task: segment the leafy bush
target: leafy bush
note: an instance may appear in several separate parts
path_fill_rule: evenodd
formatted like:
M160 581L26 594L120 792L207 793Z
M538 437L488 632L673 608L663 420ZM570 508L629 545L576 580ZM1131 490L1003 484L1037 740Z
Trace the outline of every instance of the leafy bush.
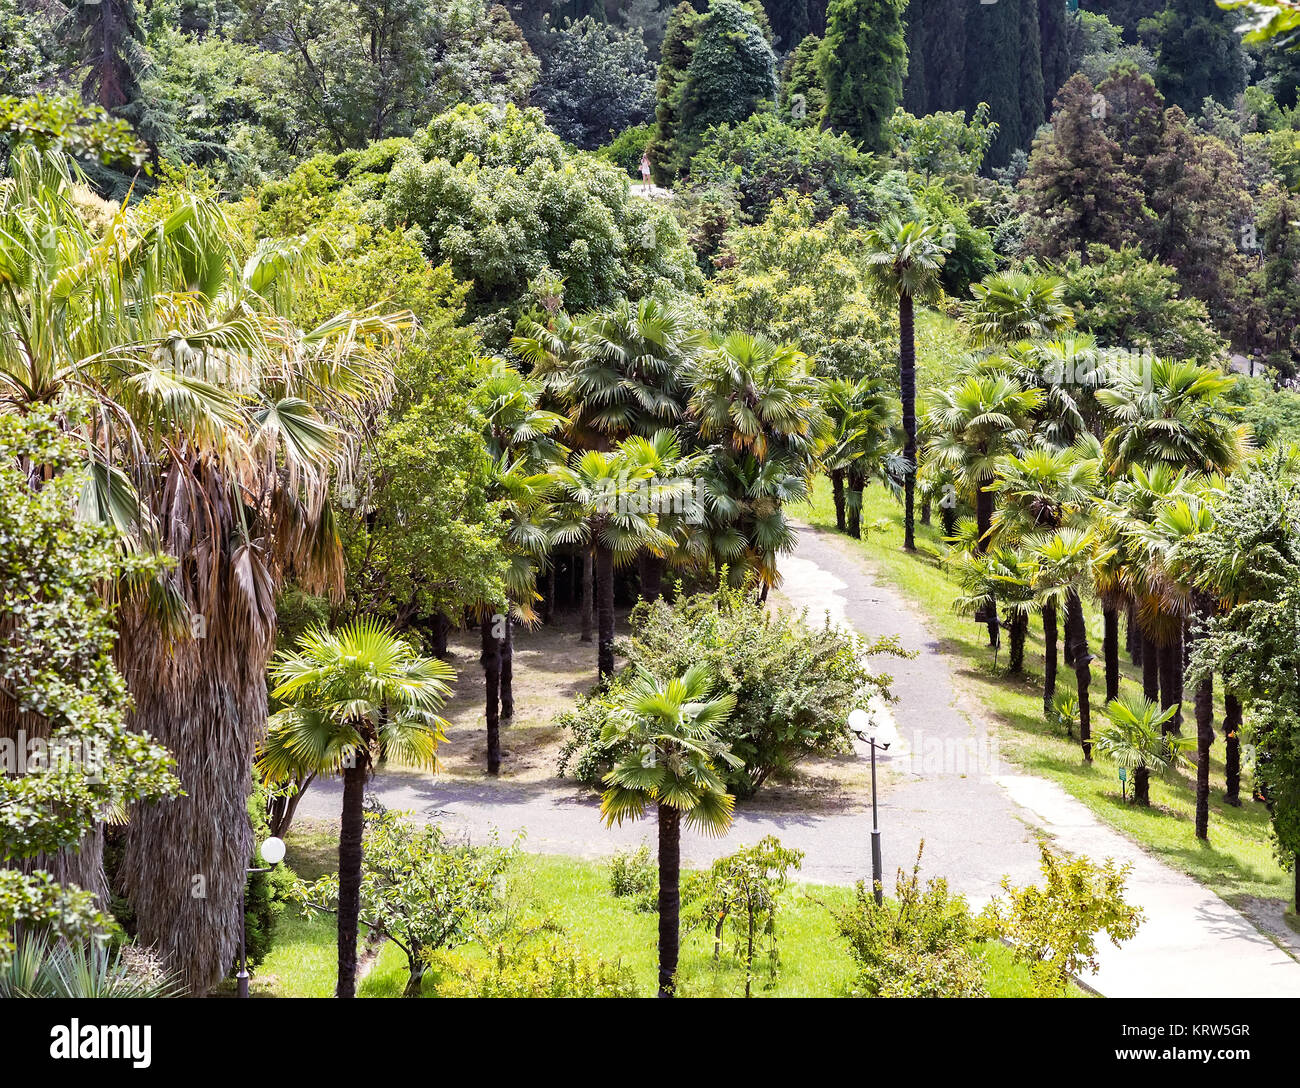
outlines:
M611 963L595 957L562 938L554 938L544 942L516 938L496 944L487 957L473 957L444 951L429 954L430 967L440 976L437 986L439 997L506 998L631 998L637 996L632 969L618 962Z
M644 844L634 851L620 851L612 857L609 865L611 895L620 898L631 898L635 909L639 912L652 912L657 910L658 871L652 859L649 847Z
M132 943L115 947L101 940L84 943L51 943L47 936L26 933L19 938L12 956L0 966L0 998L150 998L179 996L183 988L166 971L156 954Z
M1084 857L1066 859L1040 840L1041 867L1045 878L1044 886L1013 887L1008 876L1002 880L1007 899L996 899L986 908L985 917L1010 944L1017 959L1028 966L1035 995L1047 997L1063 996L1071 976L1097 970L1096 939L1103 930L1116 946L1134 936L1144 917L1142 910L1127 903L1124 898L1125 884L1131 865L1117 866L1110 858L1100 867Z
M853 905L834 913L836 925L858 967L858 986L866 997L987 997L980 962L969 946L987 934L977 919L971 915L964 898L950 893L945 879L933 878L922 889L919 879L920 851L910 876L898 869L894 899L877 906L872 888L859 881Z
M627 128L618 134L611 142L600 148L595 153L596 157L625 171L631 177L641 181L640 166L642 157L653 138L655 128L651 123Z
M727 788L739 798L751 798L774 773L786 771L807 755L849 751L848 713L876 696L891 699L888 675L872 673L862 661L865 656L903 653L892 638L865 645L850 632L828 625L809 627L803 617L768 609L759 603L751 586L723 589L670 601L640 602L630 617L632 635L619 641L619 651L629 659L630 671L639 668L670 675L679 674L700 661L708 662L717 679L716 694L735 696L736 707L718 734L744 765L724 771ZM598 787L616 754L601 741L601 729L616 705L619 678L609 688L592 694L556 721L571 734L561 750L559 772Z

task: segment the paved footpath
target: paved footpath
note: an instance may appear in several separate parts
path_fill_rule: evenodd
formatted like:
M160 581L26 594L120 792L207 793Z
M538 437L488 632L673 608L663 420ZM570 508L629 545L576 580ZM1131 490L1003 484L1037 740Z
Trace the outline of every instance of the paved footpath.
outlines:
M803 526L796 552L783 560L782 596L816 620L825 612L867 637L896 634L915 659L876 658L872 666L892 675L897 704L873 707L878 733L892 745L882 761L880 813L887 887L897 866L910 867L924 838L923 875L941 875L978 905L996 893L1003 873L1024 884L1038 878L1037 835L1045 833L1068 851L1133 863L1129 898L1146 910L1148 919L1135 938L1118 951L1106 943L1090 985L1107 996L1300 996L1300 965L1218 896L1154 858L1098 820L1052 781L1011 772L997 757L996 741L954 683L951 667L914 606L873 578L869 564L841 537ZM504 840L523 830L527 851L595 858L654 839L652 821L606 830L590 792L549 783L433 778L416 773L385 773L372 783L372 792L390 808L404 809L481 842L496 828ZM863 797L832 811L790 811L764 804L761 798L738 809L735 826L725 839L709 839L683 830L683 861L699 866L772 833L807 855L799 877L813 883L850 884L869 873L870 798ZM314 784L298 810L305 816L337 820L340 800L336 781Z

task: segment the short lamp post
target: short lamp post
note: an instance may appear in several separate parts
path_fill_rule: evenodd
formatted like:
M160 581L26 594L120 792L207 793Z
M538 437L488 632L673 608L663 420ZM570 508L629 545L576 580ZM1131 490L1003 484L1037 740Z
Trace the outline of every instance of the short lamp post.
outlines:
M240 944L239 948L240 966L237 974L238 998L249 998L249 974L247 969L246 948L246 899L247 879L245 889L245 901L241 904L240 919ZM265 840L261 845L258 852L262 860L269 864L266 868L246 868L246 876L260 872L266 872L283 860L286 850L285 843L280 838L272 836Z
M877 750L888 751L889 743L879 743L874 736L871 716L860 708L852 711L848 719L849 728L856 736L870 747L871 769L873 826L871 836L872 872L875 903L879 906L883 904L883 874L880 832L878 824L876 757Z

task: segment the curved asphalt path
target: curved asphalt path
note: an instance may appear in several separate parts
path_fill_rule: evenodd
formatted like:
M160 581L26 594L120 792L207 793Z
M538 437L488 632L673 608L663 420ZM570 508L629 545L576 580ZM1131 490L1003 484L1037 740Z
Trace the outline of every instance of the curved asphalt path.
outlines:
M875 658L871 666L892 675L897 704L871 707L879 737L892 745L881 761L880 813L886 887L891 887L895 868L909 868L923 839L922 876L941 875L978 905L996 893L1004 873L1020 884L1038 879L1037 836L1047 834L1058 846L1099 860L1108 857L1133 864L1129 899L1146 909L1148 921L1124 949L1103 948L1100 971L1088 983L1110 996L1300 996L1300 965L1214 893L1168 867L1107 826L1052 782L1017 773L999 761L995 737L960 693L950 666L917 610L894 590L876 581L868 563L839 535L801 526L797 551L783 560L781 596L816 622L825 613L867 638L893 634L915 659ZM505 842L521 831L527 851L595 858L654 839L653 821L605 829L596 799L586 790L548 783L433 778L419 773L389 772L375 778L370 791L389 808L407 810L481 843L495 830ZM683 829L683 862L697 867L771 834L806 854L799 878L811 882L847 885L870 875L870 797L865 792L830 810L785 810L759 800L738 807L734 827L725 839L709 839ZM340 785L331 781L314 784L298 810L303 816L337 820Z

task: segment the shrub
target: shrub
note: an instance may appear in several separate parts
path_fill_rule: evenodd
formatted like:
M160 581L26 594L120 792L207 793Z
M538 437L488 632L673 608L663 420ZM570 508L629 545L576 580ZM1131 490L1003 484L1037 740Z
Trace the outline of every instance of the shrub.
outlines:
M630 669L643 668L656 673L678 675L697 662L708 661L717 680L716 694L735 696L736 707L718 735L744 764L724 771L727 788L740 799L752 797L774 773L786 771L807 755L849 751L847 714L876 696L890 700L888 675L872 673L863 662L865 656L903 653L892 638L865 645L852 633L828 624L810 627L804 617L764 608L751 587L724 587L713 592L637 605L630 618L632 635L619 641L619 652L628 657ZM601 731L617 700L617 677L612 686L590 695L556 722L571 733L560 753L559 772L598 787L617 754L601 741Z
M616 897L632 899L634 908L639 912L652 912L657 910L658 870L652 859L649 847L644 844L634 851L620 851L612 857L609 865L611 894Z
M649 124L630 127L622 131L609 143L598 149L595 153L596 157L621 169L639 182L641 180L640 165L642 157L653 140L654 126Z
M437 990L440 997L505 998L629 998L637 996L632 969L621 963L601 960L561 938L539 941L516 938L496 944L487 957L474 957L442 951L427 956L431 968L439 975Z
M1144 917L1142 910L1125 902L1124 891L1130 865L1117 866L1111 858L1099 867L1084 857L1066 859L1040 840L1040 863L1045 879L1044 886L1013 887L1008 876L1001 881L1007 899L996 899L986 908L985 917L1010 944L1016 959L1028 966L1035 996L1063 996L1072 975L1097 970L1096 937L1104 931L1117 947L1135 934Z
M877 906L872 888L859 881L853 905L834 913L836 926L858 968L858 988L867 997L986 997L980 962L969 947L987 933L971 914L963 897L951 894L944 878L931 879L922 889L919 879L920 851L910 876L898 870L894 899Z

